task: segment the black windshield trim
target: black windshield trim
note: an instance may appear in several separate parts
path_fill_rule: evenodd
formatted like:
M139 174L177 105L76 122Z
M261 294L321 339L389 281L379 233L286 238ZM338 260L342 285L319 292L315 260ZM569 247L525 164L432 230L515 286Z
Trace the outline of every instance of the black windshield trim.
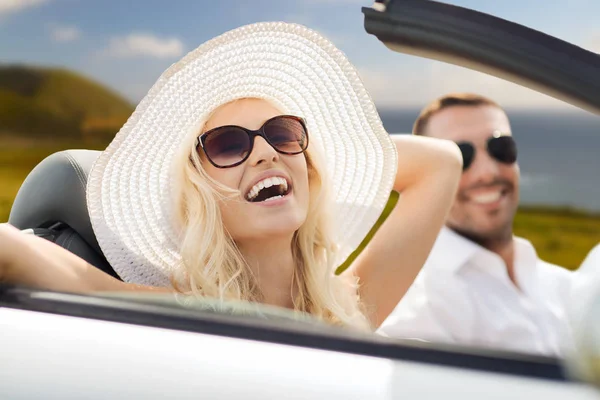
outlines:
M600 115L600 55L534 29L488 14L458 6L430 0L385 0L386 11L380 11L367 7L363 8L365 30L386 44L401 45L396 51L442 61L472 69L481 70L488 74L509 80Z
M0 287L0 307L4 307L122 323L192 332L282 344L404 361L444 366L563 382L568 380L558 359L492 351L476 351L472 349L438 345L401 341L390 343L387 339L357 334L334 328L308 325L286 320L268 320L247 316L237 316L195 311L115 299L13 288Z

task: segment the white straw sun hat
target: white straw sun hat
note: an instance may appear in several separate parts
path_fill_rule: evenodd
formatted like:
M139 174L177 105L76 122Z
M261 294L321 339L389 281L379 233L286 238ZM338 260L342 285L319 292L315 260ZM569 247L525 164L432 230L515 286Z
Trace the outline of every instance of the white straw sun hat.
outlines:
M306 118L311 145L320 147L331 182L336 203L336 241L342 247L338 258L340 263L359 245L382 212L393 186L397 165L395 146L382 124L374 104L353 67L342 52L321 35L301 25L276 22L251 24L225 33L203 44L164 72L108 147L99 157L91 170L87 188L87 201L92 225L100 246L109 262L124 281L157 286L169 285L170 273L181 264L179 245L171 217L173 208L170 175L172 164L182 142L191 134L197 134L198 122L204 120L216 107L235 99L245 97L263 98L277 105L285 113Z

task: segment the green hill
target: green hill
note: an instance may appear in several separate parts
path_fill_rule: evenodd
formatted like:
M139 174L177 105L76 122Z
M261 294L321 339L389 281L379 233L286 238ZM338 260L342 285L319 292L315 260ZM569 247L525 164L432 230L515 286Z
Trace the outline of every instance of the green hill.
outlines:
M98 140L103 142L114 135L133 111L133 106L117 94L97 83L76 73L63 69L44 68L24 66L0 66L0 133L3 137L10 136L21 138L36 138L69 139L76 142L81 140L85 142Z

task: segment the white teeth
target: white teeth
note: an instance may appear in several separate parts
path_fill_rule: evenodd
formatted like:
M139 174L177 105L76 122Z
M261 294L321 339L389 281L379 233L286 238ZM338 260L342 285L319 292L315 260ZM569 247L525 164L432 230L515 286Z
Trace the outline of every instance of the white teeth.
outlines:
M471 200L476 203L481 204L487 204L492 203L499 200L500 199L502 195L501 191L495 191L493 192L487 193L474 196L471 197Z
M288 190L288 184L285 178L279 177L269 177L271 178L266 178L259 182L254 185L249 191L246 197L250 201L257 197L260 191L267 188L277 185L279 185L281 190L282 194ZM284 196L278 195L280 196L274 196L266 200L270 200L282 197Z
M278 196L271 197L264 200L264 202L266 202L278 199L283 197L282 195L278 195Z
M277 178L279 179L279 183L278 184L282 185L284 193L286 190L287 192L288 186L287 182L286 180L282 178Z

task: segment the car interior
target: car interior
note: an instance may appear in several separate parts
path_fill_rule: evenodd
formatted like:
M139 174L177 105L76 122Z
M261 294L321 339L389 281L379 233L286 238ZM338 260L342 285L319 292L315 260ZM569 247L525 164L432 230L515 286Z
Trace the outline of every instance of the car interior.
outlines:
M57 244L82 258L92 265L116 278L119 278L102 253L93 231L88 213L85 194L88 173L101 151L89 150L65 150L50 155L37 165L26 178L18 192L11 210L8 222L19 229L27 231Z

